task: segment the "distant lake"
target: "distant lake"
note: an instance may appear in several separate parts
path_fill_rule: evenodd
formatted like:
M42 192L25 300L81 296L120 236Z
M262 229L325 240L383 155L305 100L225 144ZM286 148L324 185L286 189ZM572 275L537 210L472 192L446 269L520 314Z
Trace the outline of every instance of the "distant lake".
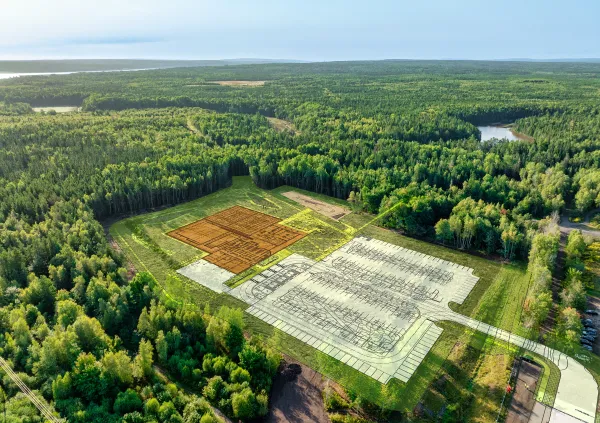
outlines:
M147 68L143 69L123 69L109 70L87 71L82 71L60 72L56 72L34 73L4 73L0 72L0 79L6 79L19 77L24 76L32 76L55 75L67 75L77 73L93 73L116 72L130 72L146 70L153 70L158 68Z
M523 139L514 134L510 129L506 127L492 126L481 126L477 128L481 131L481 141L486 141L492 139L506 139L510 141L519 140Z

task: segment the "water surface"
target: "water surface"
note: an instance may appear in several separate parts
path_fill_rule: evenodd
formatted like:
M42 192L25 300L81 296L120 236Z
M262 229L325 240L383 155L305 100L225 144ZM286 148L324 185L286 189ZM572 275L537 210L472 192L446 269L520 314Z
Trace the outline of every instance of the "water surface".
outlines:
M513 133L510 128L497 126L479 126L478 128L481 132L481 141L486 141L492 139L505 139L510 141L519 140L523 139Z
M55 75L67 75L77 73L93 73L116 72L130 72L146 70L154 70L158 68L146 68L144 69L121 69L109 70L87 71L78 71L56 72L30 73L6 73L0 72L0 79L6 79L19 77L24 76L32 76Z

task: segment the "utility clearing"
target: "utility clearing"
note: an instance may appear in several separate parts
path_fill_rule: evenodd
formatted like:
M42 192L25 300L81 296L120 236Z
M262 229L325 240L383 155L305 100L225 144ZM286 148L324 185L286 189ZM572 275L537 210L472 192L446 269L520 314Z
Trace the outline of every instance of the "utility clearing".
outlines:
M591 374L574 359L540 344L503 330L453 312L447 305L451 302L461 304L480 278L473 275L473 269L367 237L358 236L320 261L314 261L295 253L232 290L222 290L250 305L246 311L269 324L385 385L393 378L408 382L444 330L435 323L446 320L456 322L506 343L540 355L556 364L561 371L561 377L550 423L583 421L593 423L598 395L596 383Z
M237 274L247 269L304 237L305 233L283 225L279 225L280 219L239 206L236 206L173 231L168 235L209 253L204 259L224 269Z

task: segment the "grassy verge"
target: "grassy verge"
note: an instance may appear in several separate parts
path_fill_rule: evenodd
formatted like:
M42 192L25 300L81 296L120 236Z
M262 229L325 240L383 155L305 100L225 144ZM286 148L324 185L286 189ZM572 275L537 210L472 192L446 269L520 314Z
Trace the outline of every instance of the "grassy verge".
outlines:
M421 399L422 406L419 416L429 421L453 421L494 422L500 413L506 384L508 380L513 359L516 352L507 345L481 333L468 330L453 322L443 322L444 333L453 336L453 345L446 359Z
M560 380L560 371L556 365L550 361L536 354L527 353L534 356L535 361L543 367L543 373L536 392L536 400L552 407L558 390L558 384Z
M509 400L504 395L514 359L523 353L520 348L482 333L469 330L453 322L443 322L444 333L452 334L454 345L442 366L422 398L422 416L429 420L448 421L464 421L486 423L490 423L504 419ZM529 354L545 368L537 394L538 400L552 406L557 393L560 371L553 363L536 354Z

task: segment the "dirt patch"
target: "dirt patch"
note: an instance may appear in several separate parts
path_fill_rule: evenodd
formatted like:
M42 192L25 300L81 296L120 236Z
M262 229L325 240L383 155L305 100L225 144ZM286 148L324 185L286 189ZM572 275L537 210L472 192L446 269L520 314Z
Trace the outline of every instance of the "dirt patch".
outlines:
M267 117L268 122L269 122L274 129L279 132L283 132L287 131L292 133L295 134L300 132L296 130L296 129L294 125L290 122L280 119L272 117Z
M263 422L268 423L303 423L307 422L322 423L329 423L330 420L324 408L322 393L324 386L323 376L310 368L285 356L285 360L276 376L271 393L271 410Z
M536 402L536 396L535 394L539 378L541 377L542 368L534 364L521 360L517 382L506 420L507 423L528 423Z
M225 86L238 86L253 87L264 86L266 81L259 81L239 80L233 80L229 81L209 81L210 83Z
M298 203L334 220L338 220L350 213L352 211L343 207L330 204L324 202L302 194L292 191L283 193L282 195Z
M167 233L172 237L209 253L205 260L233 273L239 273L260 262L304 237L305 233L287 226L279 224L280 219L239 206L235 206L218 213Z

